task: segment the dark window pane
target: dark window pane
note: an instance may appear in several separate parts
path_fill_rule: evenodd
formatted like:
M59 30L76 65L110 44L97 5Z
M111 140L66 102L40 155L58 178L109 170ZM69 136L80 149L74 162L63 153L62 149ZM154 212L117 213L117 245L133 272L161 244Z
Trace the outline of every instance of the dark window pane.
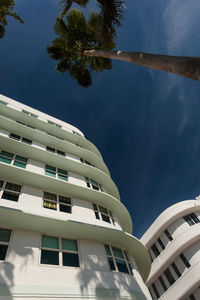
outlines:
M168 230L165 230L164 232L166 236L167 236L170 241L174 240L173 239L171 235Z
M182 218L191 226L195 224L195 221L189 216L191 215L187 215Z
M41 251L41 264L48 264L55 265L59 265L59 252L54 251L42 250Z
M168 290L167 289L167 287L162 277L160 276L159 275L159 280L162 286L164 291Z
M11 133L10 136L10 138L12 138L16 140L20 140L21 137L13 133Z
M191 213L193 214L190 214L191 218L193 219L195 223L199 223L200 221L198 217L197 217L195 213Z
M93 209L96 210L97 210L97 205L95 204L93 204Z
M128 269L126 265L125 261L120 260L116 259L116 262L119 272L129 273Z
M63 252L62 254L63 258L63 266L70 266L79 267L79 261L78 254L71 253L67 253Z
M85 160L85 164L90 165L91 167L91 163Z
M155 284L152 284L152 289L153 289L155 294L158 299L160 296L156 287Z
M105 246L106 254L108 255L112 255L110 249L109 245L103 245Z
M108 213L107 209L101 206L99 206L100 213L101 212L105 214L109 214Z
M109 265L111 270L115 270L115 267L112 257L108 257L108 259Z
M47 151L55 153L55 149L51 147L48 146L46 147Z
M196 300L196 299L192 293L189 297L190 299L191 300Z
M57 154L65 157L65 152L58 150L57 149Z
M94 185L92 185L92 188L96 190L99 190L99 187Z
M97 211L94 212L95 214L96 219L100 219L99 214Z
M60 211L63 212L67 213L71 213L71 206L68 206L60 204L59 207L60 207Z
M19 197L19 194L11 193L13 192L4 191L2 197L4 199L17 202Z
M71 204L71 198L62 196L59 196L59 202L65 204Z
M159 237L158 240L157 240L159 244L163 251L165 248L165 247L163 243Z
M102 218L102 220L106 222L111 223L110 220L111 219L107 216L103 214L101 214Z
M178 277L181 277L181 274L175 263L172 263L172 267Z
M2 188L4 181L0 180L0 188Z
M174 285L172 284L176 281L175 280L169 269L166 269L164 272L165 275L170 285Z
M182 254L184 253L180 254L180 257L183 262L188 269L190 266L191 266L184 254Z
M26 138L22 137L22 142L28 144L32 144L32 141Z
M155 256L158 257L160 254L160 252L155 244L153 244L151 248Z
M1 228L0 231L0 241L3 242L9 242L10 240L11 230L7 229L5 229Z
M7 245L0 245L0 260L5 260L6 255L8 247Z

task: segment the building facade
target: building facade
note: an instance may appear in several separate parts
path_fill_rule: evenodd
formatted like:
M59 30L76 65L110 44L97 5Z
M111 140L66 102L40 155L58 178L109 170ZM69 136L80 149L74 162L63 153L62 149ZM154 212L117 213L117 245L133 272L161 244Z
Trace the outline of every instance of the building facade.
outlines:
M151 297L144 283L148 276L150 269L150 258L148 252L141 242L132 235L132 222L128 211L120 201L119 193L97 148L85 138L82 132L73 126L4 96L0 94L0 300L67 299L121 299L150 300Z
M168 300L168 299L179 300L200 300L200 202L198 198L195 200L189 200L178 203L168 208L159 216L142 237L141 240L148 249L152 260L152 265L150 274L146 283L148 287L153 299Z

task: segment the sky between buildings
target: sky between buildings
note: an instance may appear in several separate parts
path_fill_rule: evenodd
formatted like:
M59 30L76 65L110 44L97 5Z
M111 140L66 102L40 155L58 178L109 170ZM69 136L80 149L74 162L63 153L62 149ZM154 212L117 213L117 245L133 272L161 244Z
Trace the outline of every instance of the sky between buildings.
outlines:
M56 37L52 27L59 12L58 0L16 0L16 12L24 19L24 26L10 18L5 37L0 40L0 93L76 126L83 131L87 138L97 146L102 155L120 192L122 202L128 209L133 219L133 234L140 237L160 213L169 206L182 200L191 199L200 194L200 83L174 75L137 66L123 62L113 61L113 70L95 74L93 78L93 85L87 89L82 88L66 74L61 74L55 71L56 61L51 60L48 56L45 48ZM199 17L200 5L199 0L170 0L166 1L154 0L127 0L124 23L118 32L117 49L127 51L140 51L152 53L191 56L200 56L200 21ZM89 8L97 9L94 0L90 2Z

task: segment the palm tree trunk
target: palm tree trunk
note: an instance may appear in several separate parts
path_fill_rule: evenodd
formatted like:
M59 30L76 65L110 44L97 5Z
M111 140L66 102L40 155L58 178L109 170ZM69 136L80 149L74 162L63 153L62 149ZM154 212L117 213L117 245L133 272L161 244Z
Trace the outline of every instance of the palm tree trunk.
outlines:
M146 67L164 71L173 73L190 78L194 80L200 81L200 57L191 57L173 56L153 54L134 52L110 51L102 50L84 50L83 53L84 56L101 57L126 61L134 64Z

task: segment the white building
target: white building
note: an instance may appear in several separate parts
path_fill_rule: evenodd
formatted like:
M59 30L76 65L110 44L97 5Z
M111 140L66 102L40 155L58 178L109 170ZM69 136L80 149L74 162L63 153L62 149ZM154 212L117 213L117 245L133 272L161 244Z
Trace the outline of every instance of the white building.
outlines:
M132 235L132 223L129 213L120 201L119 193L97 148L85 138L81 131L66 123L22 104L4 96L0 95L0 300L28 300L89 299L135 299L139 300L152 299L144 283L150 272L150 258L148 252L141 242Z
M152 261L152 266L150 274L146 283L149 288L153 299L168 300L200 300L200 202L197 197L197 200L189 200L178 203L165 210L155 221L146 232L141 239L144 245L148 248Z

